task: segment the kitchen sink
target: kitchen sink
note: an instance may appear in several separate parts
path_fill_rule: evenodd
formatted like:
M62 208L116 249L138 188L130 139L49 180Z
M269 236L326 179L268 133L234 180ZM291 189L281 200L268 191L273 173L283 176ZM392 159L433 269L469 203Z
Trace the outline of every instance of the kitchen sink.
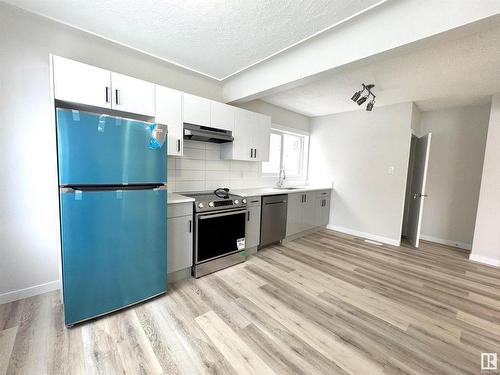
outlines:
M278 187L273 189L282 190L291 190L302 189L299 187Z

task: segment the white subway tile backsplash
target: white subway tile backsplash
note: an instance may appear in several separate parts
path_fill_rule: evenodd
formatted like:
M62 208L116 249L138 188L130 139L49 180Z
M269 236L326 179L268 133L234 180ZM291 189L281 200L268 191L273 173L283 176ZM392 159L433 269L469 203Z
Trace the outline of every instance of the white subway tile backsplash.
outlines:
M205 142L193 141L188 140L184 140L184 147L191 148L195 148L205 150L206 148L206 144Z
M213 190L219 187L227 187L231 189L252 188L274 186L277 181L277 177L263 177L261 171L261 162L242 161L220 160L220 144L210 143L184 140L184 157L169 157L168 162L168 177L169 191L181 192L196 191Z
M206 153L206 160L220 160L220 150L208 150L207 148Z
M205 172L205 178L208 182L209 179L210 181L223 180L229 179L228 175L226 174L229 172L225 171L212 171L208 170L206 171Z
M204 180L205 178L205 171L201 170L179 169L175 171L175 180L178 181L187 181L200 180Z
M214 143L206 143L206 150L219 151L220 153L221 146L220 144Z
M206 170L220 171L229 170L231 169L231 165L229 161L223 160L207 160L206 163Z
M198 191L202 191L206 190L206 185L204 180L199 180L197 181L176 181L175 184L175 190L173 190L179 192Z
M175 168L178 169L182 169L201 170L205 170L205 160L201 160L182 158L177 158L176 161Z
M202 160L206 158L205 155L206 151L204 149L194 148L184 147L184 151L183 152L184 156L183 157L185 158Z
M227 180L207 180L206 182L205 189L208 190L214 190L221 187L227 187L231 189L234 188L231 186L231 182Z

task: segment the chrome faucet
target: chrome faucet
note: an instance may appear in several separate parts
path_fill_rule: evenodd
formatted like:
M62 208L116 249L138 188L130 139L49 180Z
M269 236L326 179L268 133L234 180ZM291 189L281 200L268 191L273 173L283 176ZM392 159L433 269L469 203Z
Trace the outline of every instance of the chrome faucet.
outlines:
M282 188L284 184L284 182L286 178L285 169L283 168L281 168L279 174L279 179L277 184L278 188Z

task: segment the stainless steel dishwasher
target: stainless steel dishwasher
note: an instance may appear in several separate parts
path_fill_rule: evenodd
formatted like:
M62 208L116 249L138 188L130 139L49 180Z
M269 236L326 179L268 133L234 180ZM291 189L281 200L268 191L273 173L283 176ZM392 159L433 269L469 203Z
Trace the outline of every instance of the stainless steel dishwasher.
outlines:
M262 198L261 229L261 233L259 249L269 245L280 241L285 238L286 232L287 208L288 195L284 194L280 195L265 196Z

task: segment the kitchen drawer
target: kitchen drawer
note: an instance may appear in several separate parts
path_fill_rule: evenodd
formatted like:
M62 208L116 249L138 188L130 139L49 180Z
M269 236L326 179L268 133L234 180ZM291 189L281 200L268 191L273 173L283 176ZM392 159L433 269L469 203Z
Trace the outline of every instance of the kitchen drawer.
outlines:
M261 196L249 196L251 197L246 197L247 201L247 207L252 207L261 206Z
M193 214L193 205L192 201L187 203L173 203L168 205L168 218L178 217L183 216L192 216Z
M326 198L330 196L331 190L323 190L315 192L315 197L318 198Z

